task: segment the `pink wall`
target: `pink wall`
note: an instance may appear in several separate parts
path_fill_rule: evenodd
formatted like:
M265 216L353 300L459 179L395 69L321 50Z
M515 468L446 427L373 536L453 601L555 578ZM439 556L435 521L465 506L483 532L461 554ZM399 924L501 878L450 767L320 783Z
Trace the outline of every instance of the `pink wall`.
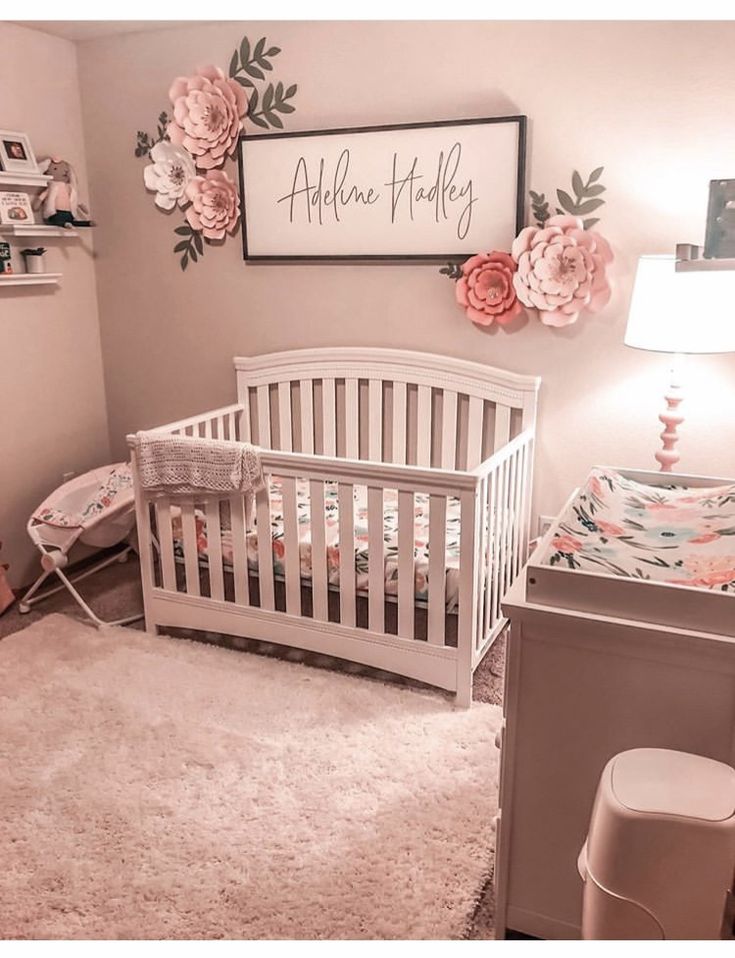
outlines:
M233 355L312 345L381 345L416 348L470 358L544 377L536 487L538 511L551 514L594 462L651 468L658 429L656 418L665 367L663 357L625 349L622 341L634 267L641 252L671 252L676 241L702 241L709 178L734 174L735 127L729 120L735 77L735 23L705 23L279 22L189 26L82 43L79 58L92 195L99 222L97 272L111 440L115 454L122 454L124 433L234 399ZM602 164L608 192L600 226L615 248L614 297L605 312L561 331L530 325L517 334L476 329L454 305L452 284L431 265L244 266L238 238L207 252L202 263L182 274L172 253L174 220L156 210L142 183L143 161L133 157L135 131L152 128L173 77L206 62L226 64L245 31L252 39L264 34L284 50L277 60L276 78L300 84L290 130L520 113L530 116L529 186L547 193L567 184L574 166L584 173ZM691 371L697 386L683 431L681 466L685 471L735 475L732 435L735 356L697 359Z
M39 574L38 555L27 536L25 526L31 512L61 482L64 472L80 472L110 460L91 234L80 240L45 239L47 269L64 274L59 288L44 286L0 290L0 538L4 542L0 560L11 562L11 583L17 587ZM0 89L2 93L0 128L27 132L38 158L57 152L74 164L86 195L86 172L75 46L71 42L6 23L0 23ZM23 267L18 251L26 245L41 245L41 239L14 243L14 268L19 272Z

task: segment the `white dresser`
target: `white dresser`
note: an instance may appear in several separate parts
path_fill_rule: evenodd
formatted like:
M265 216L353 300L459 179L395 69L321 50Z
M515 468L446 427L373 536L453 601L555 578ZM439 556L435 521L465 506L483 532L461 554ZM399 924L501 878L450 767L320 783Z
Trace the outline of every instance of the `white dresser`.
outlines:
M735 764L735 595L656 584L578 571L542 568L538 563L548 545L548 535L538 546L526 569L503 600L503 608L510 621L507 650L496 873L496 937L503 938L508 929L547 939L580 938L582 887L575 862L586 835L598 778L607 761L618 752L637 747L671 748ZM698 628L692 628L692 610L700 604Z

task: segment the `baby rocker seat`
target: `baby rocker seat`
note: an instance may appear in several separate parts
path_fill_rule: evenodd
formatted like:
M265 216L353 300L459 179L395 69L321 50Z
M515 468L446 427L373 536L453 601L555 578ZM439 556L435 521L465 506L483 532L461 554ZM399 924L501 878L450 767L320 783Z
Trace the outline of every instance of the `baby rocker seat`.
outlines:
M66 588L85 613L97 626L128 624L143 617L142 613L106 623L97 616L73 585L116 562L126 562L132 547L126 540L135 525L135 510L132 478L129 463L119 463L92 470L67 482L55 490L34 512L27 525L28 534L41 553L42 573L20 602L19 611L27 614L33 605ZM75 577L69 577L62 571L68 563L70 550L78 542L97 548L109 548L124 542L122 550L97 563ZM36 596L41 585L54 572L63 583Z

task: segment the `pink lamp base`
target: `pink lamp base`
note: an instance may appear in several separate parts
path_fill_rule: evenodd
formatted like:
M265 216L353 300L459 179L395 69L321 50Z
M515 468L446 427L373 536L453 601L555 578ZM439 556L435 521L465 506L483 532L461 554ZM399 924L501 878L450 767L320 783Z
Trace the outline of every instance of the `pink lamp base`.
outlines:
M666 406L658 417L665 429L659 434L662 441L662 448L655 453L655 457L660 465L660 472L671 472L676 463L681 459L675 447L679 438L677 429L683 423L685 418L678 409L683 400L682 381L682 356L676 355L672 364L670 383L664 395Z

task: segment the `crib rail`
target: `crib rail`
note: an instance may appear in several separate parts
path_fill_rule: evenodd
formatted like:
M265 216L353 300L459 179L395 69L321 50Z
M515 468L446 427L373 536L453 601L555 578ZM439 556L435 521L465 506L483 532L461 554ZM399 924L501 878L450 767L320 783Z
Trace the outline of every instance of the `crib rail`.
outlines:
M167 433L177 435L185 435L203 438L217 438L231 440L238 440L241 435L241 424L245 411L242 404L237 403L229 405L156 427L146 431L152 433ZM128 442L130 442L132 437L128 436Z

